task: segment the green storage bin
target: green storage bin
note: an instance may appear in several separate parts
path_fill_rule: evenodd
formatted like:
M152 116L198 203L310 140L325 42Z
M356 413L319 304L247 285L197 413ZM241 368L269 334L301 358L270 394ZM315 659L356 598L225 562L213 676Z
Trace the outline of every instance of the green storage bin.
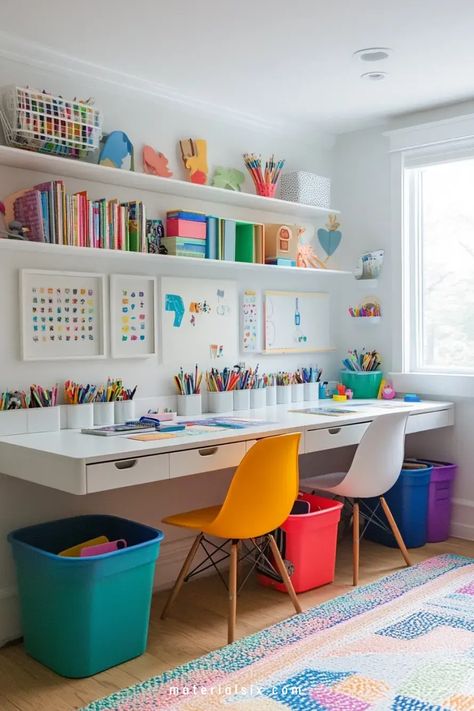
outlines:
M87 515L45 523L13 531L8 537L11 544L16 565L25 649L33 657L60 675L73 678L86 677L140 655L146 650L155 565L163 533L150 527L114 516ZM64 549L103 534L111 540L125 538L129 547L98 556L69 558L57 555Z
M360 371L341 370L341 383L352 390L354 398L359 399L372 399L377 398L383 375L382 371L376 371L368 372Z

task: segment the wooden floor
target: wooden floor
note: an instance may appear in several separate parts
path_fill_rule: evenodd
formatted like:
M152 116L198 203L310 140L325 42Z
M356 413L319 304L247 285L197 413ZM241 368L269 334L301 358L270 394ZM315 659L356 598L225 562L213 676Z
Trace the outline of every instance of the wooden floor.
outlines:
M226 621L227 603L225 589L215 576L195 580L185 585L169 618L163 622L158 619L166 595L159 593L154 599L152 612L148 650L143 656L90 678L79 680L68 680L56 675L25 655L21 644L13 644L0 650L0 711L69 711L79 708L93 700L148 678L223 645L226 639ZM250 634L286 617L293 611L287 595L258 586L252 579L240 595L238 603L237 636L241 637ZM361 568L360 585L372 581L401 567L403 561L398 551L363 541L361 547ZM351 590L351 545L348 539L339 546L336 578L334 584L300 595L303 610ZM429 544L423 548L410 550L413 561L419 562L438 553L449 552L474 557L474 543L453 538L443 544Z

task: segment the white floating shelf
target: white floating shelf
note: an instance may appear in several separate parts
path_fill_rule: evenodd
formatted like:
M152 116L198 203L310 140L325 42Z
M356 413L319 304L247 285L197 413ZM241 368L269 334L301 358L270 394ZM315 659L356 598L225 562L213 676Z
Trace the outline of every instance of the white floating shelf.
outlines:
M319 275L332 277L338 275L351 276L351 271L291 267L220 260L203 259L170 255L150 254L97 248L69 246L9 239L0 239L0 251L14 251L19 252L79 256L85 255L91 258L98 258L115 259L136 264L156 264L160 274L167 265L176 264L181 266L191 265L196 272L214 270L221 272L227 270L234 275L236 270L268 273L272 272L289 272L312 277Z
M313 219L340 211L271 198L262 197L254 194L223 189L212 186L195 184L189 182L108 167L77 160L47 155L7 146L0 146L0 165L47 173L61 177L67 177L157 193L192 199L197 201L210 202L274 213L282 214L288 217ZM172 204L173 209L177 206Z

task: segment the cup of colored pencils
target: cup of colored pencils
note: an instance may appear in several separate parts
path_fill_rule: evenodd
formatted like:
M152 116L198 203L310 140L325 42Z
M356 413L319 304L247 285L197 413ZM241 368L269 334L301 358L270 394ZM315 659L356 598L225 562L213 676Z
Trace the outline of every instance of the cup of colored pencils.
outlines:
M92 427L94 422L93 409L93 404L96 394L97 387L89 384L85 385L69 380L64 383L64 397L66 404L66 425L68 429L75 429L88 428Z
M276 377L277 385L277 404L290 404L292 399L292 390L291 386L292 376L289 372L279 372Z
M216 413L230 413L233 409L233 392L236 387L239 380L239 372L226 367L221 371L214 368L206 373L206 380L208 391L208 406L209 412Z
M273 406L277 404L277 393L276 374L271 373L263 375L263 379L266 392L266 406Z
M304 400L310 402L319 400L319 383L321 379L322 371L317 365L316 367L302 368L301 372L303 377L304 391Z
M25 391L13 390L7 391L0 392L0 411L6 411L13 410L24 409L28 407L28 400Z
M30 385L30 393L29 408L35 408L52 407L56 405L57 403L58 386L56 385L49 389L38 385Z
M177 398L177 411L178 415L188 416L194 416L202 414L201 389L202 375L199 371L197 363L193 372L187 373L181 368L178 374L173 377L178 391Z
M264 170L262 170L262 163L261 156L245 153L243 156L245 164L254 183L257 194L266 197L274 197L276 192L277 184L286 160L275 160L274 155L266 161Z
M370 399L377 398L381 386L383 374L379 368L382 362L382 358L378 352L374 350L369 352L353 350L348 352L348 356L342 361L344 368L341 372L341 381L344 386L352 391L354 398L361 399L369 398Z

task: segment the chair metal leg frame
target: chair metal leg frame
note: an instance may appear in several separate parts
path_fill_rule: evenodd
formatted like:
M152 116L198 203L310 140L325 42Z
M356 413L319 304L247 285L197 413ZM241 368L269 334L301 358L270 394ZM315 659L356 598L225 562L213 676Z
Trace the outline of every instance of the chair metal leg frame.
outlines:
M227 583L220 570L217 566L229 557L230 553L222 549L230 542L230 539L226 539L222 544L218 545L208 539L203 535L200 542L201 547L207 556L195 568L186 575L184 582L188 582L190 578L212 567L215 569L221 580L226 588L227 590ZM210 545L215 549L209 552L205 544ZM217 561L213 557L219 553L223 554Z

